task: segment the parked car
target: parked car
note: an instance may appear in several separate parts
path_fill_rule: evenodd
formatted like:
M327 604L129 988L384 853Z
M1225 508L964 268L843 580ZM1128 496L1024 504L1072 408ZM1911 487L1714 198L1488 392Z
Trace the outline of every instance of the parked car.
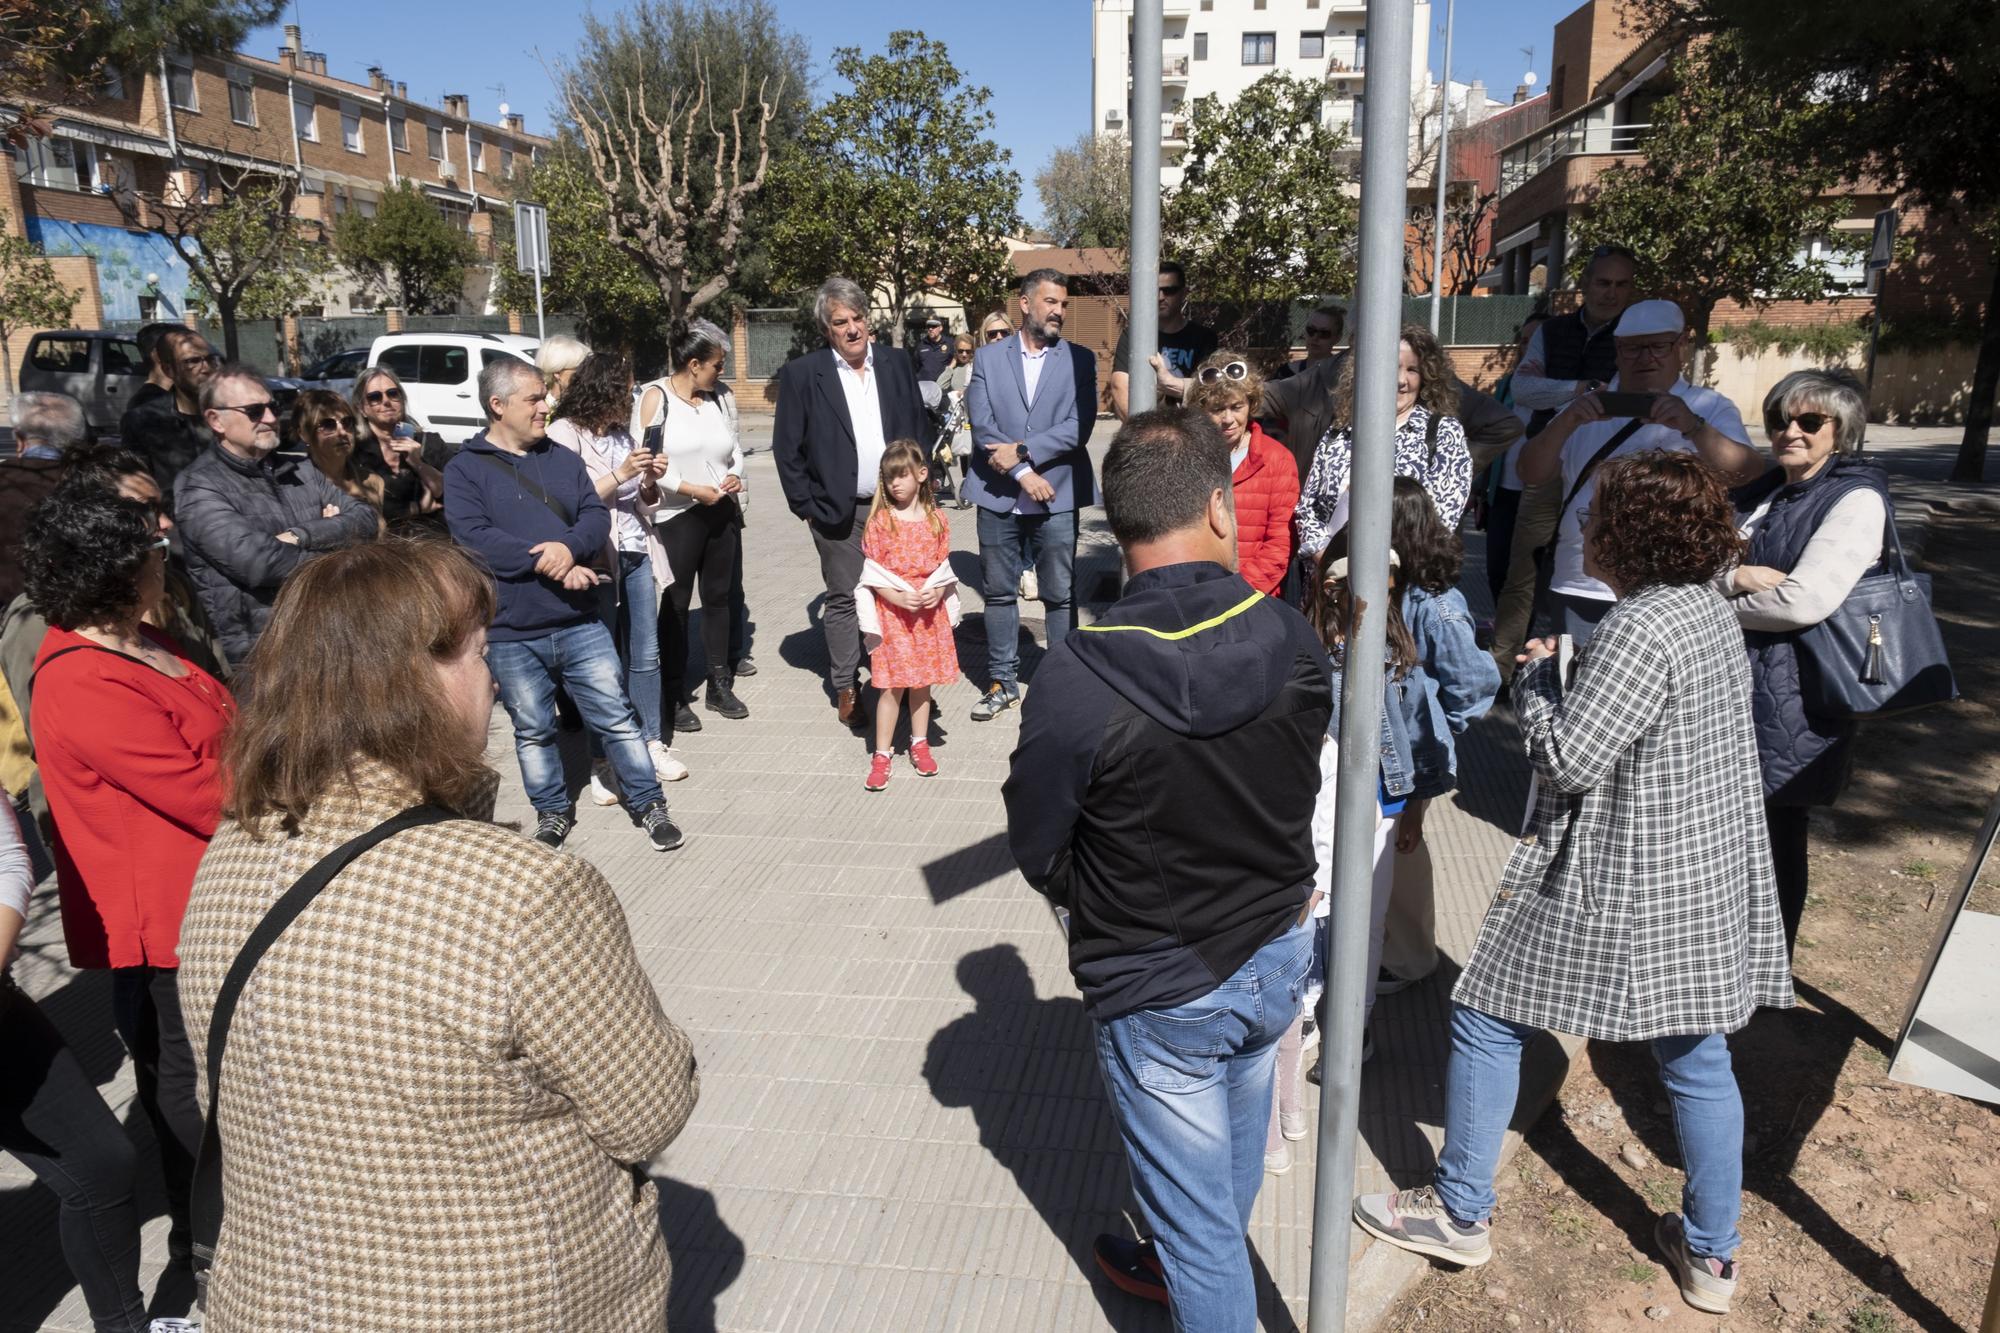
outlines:
M322 358L305 368L299 377L303 381L346 381L351 383L361 369L369 364L371 348L364 346L345 349Z
M379 336L371 346L368 365L386 367L400 378L408 395L408 410L421 426L455 448L486 427L486 416L477 399L477 378L486 365L499 358L511 357L532 363L539 345L536 339L522 335L483 333L402 333Z
M50 392L68 395L81 405L91 439L103 434L115 435L131 397L147 379L146 369L136 341L128 335L102 330L65 330L36 333L29 343L17 382L20 392Z

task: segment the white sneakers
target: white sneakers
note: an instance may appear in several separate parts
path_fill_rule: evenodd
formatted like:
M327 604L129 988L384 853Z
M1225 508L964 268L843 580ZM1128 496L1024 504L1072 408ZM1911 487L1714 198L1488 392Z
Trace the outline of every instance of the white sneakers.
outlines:
M620 799L615 775L608 760L600 758L593 761L591 778L585 793L591 803L603 807L616 806ZM689 770L662 741L648 741L648 751L656 777L663 783L679 781L689 777Z

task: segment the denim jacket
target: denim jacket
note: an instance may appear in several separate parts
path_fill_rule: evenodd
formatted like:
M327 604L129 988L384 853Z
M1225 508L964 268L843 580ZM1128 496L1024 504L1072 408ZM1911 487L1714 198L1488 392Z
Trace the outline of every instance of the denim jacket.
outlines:
M1380 765L1383 788L1390 799L1407 798L1427 799L1448 792L1452 786L1450 749L1428 736L1423 717L1430 688L1422 666L1416 666L1399 680L1391 674L1385 680L1385 695L1381 718ZM1342 666L1336 659L1333 672L1333 706L1326 734L1338 740L1341 714Z
M1500 685L1499 671L1491 654L1478 648L1472 618L1463 596L1455 588L1437 596L1414 586L1404 594L1401 610L1414 641L1426 683L1422 728L1425 739L1443 750L1442 782L1433 796L1456 786L1455 737L1490 708Z

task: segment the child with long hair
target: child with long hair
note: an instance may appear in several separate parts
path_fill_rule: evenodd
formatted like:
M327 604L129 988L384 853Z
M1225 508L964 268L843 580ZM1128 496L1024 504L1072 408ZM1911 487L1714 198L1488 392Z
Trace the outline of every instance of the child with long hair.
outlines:
M956 602L949 561L949 524L936 505L924 450L911 439L890 442L883 454L877 486L863 532L864 590L873 594L873 606L859 616L871 650L871 680L882 693L875 714L875 746L864 787L871 792L885 789L890 775L896 724L906 699L910 718L910 763L922 777L935 776L939 769L926 740L932 687L949 683L958 673L953 630Z
M1448 759L1422 727L1428 687L1413 639L1398 604L1400 558L1392 548L1388 597L1374 865L1370 894L1368 974L1372 979L1379 970L1384 918L1393 880L1388 851L1396 819L1413 796L1436 794ZM1312 824L1317 864L1313 913L1318 920L1317 978L1308 985L1308 1000L1324 985L1331 880L1340 706L1348 632L1355 615L1348 579L1346 529L1335 533L1312 563L1314 575L1306 593L1306 615L1327 647L1332 666L1334 706L1321 759L1322 785ZM1298 1067L1304 1043L1303 1024L1317 1002L1309 1002L1279 1045L1278 1089L1266 1153L1266 1168L1279 1174L1291 1167L1291 1149L1285 1140L1305 1137L1306 1123L1298 1086ZM1364 1029L1373 1012L1373 986L1365 1002ZM1364 1037L1363 1061L1373 1056L1372 1032Z

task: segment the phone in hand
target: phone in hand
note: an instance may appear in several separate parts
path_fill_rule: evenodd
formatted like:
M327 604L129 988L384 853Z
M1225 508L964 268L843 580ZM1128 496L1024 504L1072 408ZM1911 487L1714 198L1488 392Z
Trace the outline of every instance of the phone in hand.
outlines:
M657 455L662 452L663 444L664 422L651 425L645 428L642 438L641 447L651 453Z
M1600 391L1597 395L1607 417L1648 419L1659 395L1652 393Z

